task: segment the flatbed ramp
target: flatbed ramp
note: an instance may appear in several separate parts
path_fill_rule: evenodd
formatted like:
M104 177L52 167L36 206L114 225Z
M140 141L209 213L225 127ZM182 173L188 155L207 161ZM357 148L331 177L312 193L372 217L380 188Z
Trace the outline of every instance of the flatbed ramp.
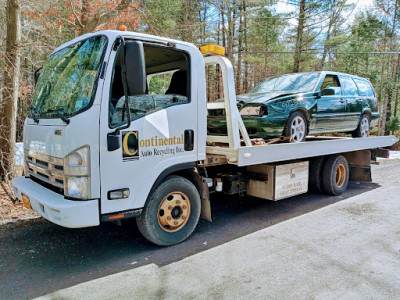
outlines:
M339 153L343 153L361 150L365 150L388 147L399 141L395 136L380 136L378 137L359 138L317 137L309 137L306 142L298 143L284 143L267 145L245 146L240 146L236 148L217 146L207 146L206 150L207 154L220 155L227 157L227 162L239 166L246 166L266 163L270 163L286 161L333 154Z

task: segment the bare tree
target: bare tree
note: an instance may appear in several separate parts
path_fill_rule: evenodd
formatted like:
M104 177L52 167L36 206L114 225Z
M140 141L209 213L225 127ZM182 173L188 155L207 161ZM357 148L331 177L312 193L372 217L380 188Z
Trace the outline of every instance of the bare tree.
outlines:
M16 130L16 118L18 97L20 65L20 38L21 26L20 24L21 12L19 0L7 0L6 17L7 34L5 56L3 82L2 101L0 105L0 180L14 177L15 169L15 152Z
M299 4L299 11L298 20L297 33L295 49L294 60L293 68L293 72L299 72L300 70L300 63L301 53L303 41L302 42L303 36L304 26L305 10L306 0L301 0Z

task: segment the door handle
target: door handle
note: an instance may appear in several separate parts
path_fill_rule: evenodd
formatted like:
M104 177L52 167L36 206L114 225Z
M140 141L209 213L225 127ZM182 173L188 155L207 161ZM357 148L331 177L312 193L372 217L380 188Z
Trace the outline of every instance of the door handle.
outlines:
M341 103L345 103L347 101L344 99L340 99L339 102Z
M187 151L192 151L194 148L194 130L188 129L184 131L184 150Z

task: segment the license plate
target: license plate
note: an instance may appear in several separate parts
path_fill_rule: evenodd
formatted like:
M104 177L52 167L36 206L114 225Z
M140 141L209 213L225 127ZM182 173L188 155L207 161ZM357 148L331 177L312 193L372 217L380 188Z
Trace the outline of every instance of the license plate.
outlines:
M23 206L28 209L31 210L32 210L30 202L29 197L23 194L22 193L22 198Z

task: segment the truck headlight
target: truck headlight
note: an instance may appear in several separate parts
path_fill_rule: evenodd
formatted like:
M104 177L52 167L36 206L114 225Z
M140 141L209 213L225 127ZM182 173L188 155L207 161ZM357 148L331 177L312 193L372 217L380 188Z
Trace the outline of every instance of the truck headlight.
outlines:
M65 187L64 192L65 196L66 196L79 199L88 199L90 196L90 177L66 177Z
M90 147L87 145L73 151L64 158L64 195L68 197L76 198L81 199L90 199Z

